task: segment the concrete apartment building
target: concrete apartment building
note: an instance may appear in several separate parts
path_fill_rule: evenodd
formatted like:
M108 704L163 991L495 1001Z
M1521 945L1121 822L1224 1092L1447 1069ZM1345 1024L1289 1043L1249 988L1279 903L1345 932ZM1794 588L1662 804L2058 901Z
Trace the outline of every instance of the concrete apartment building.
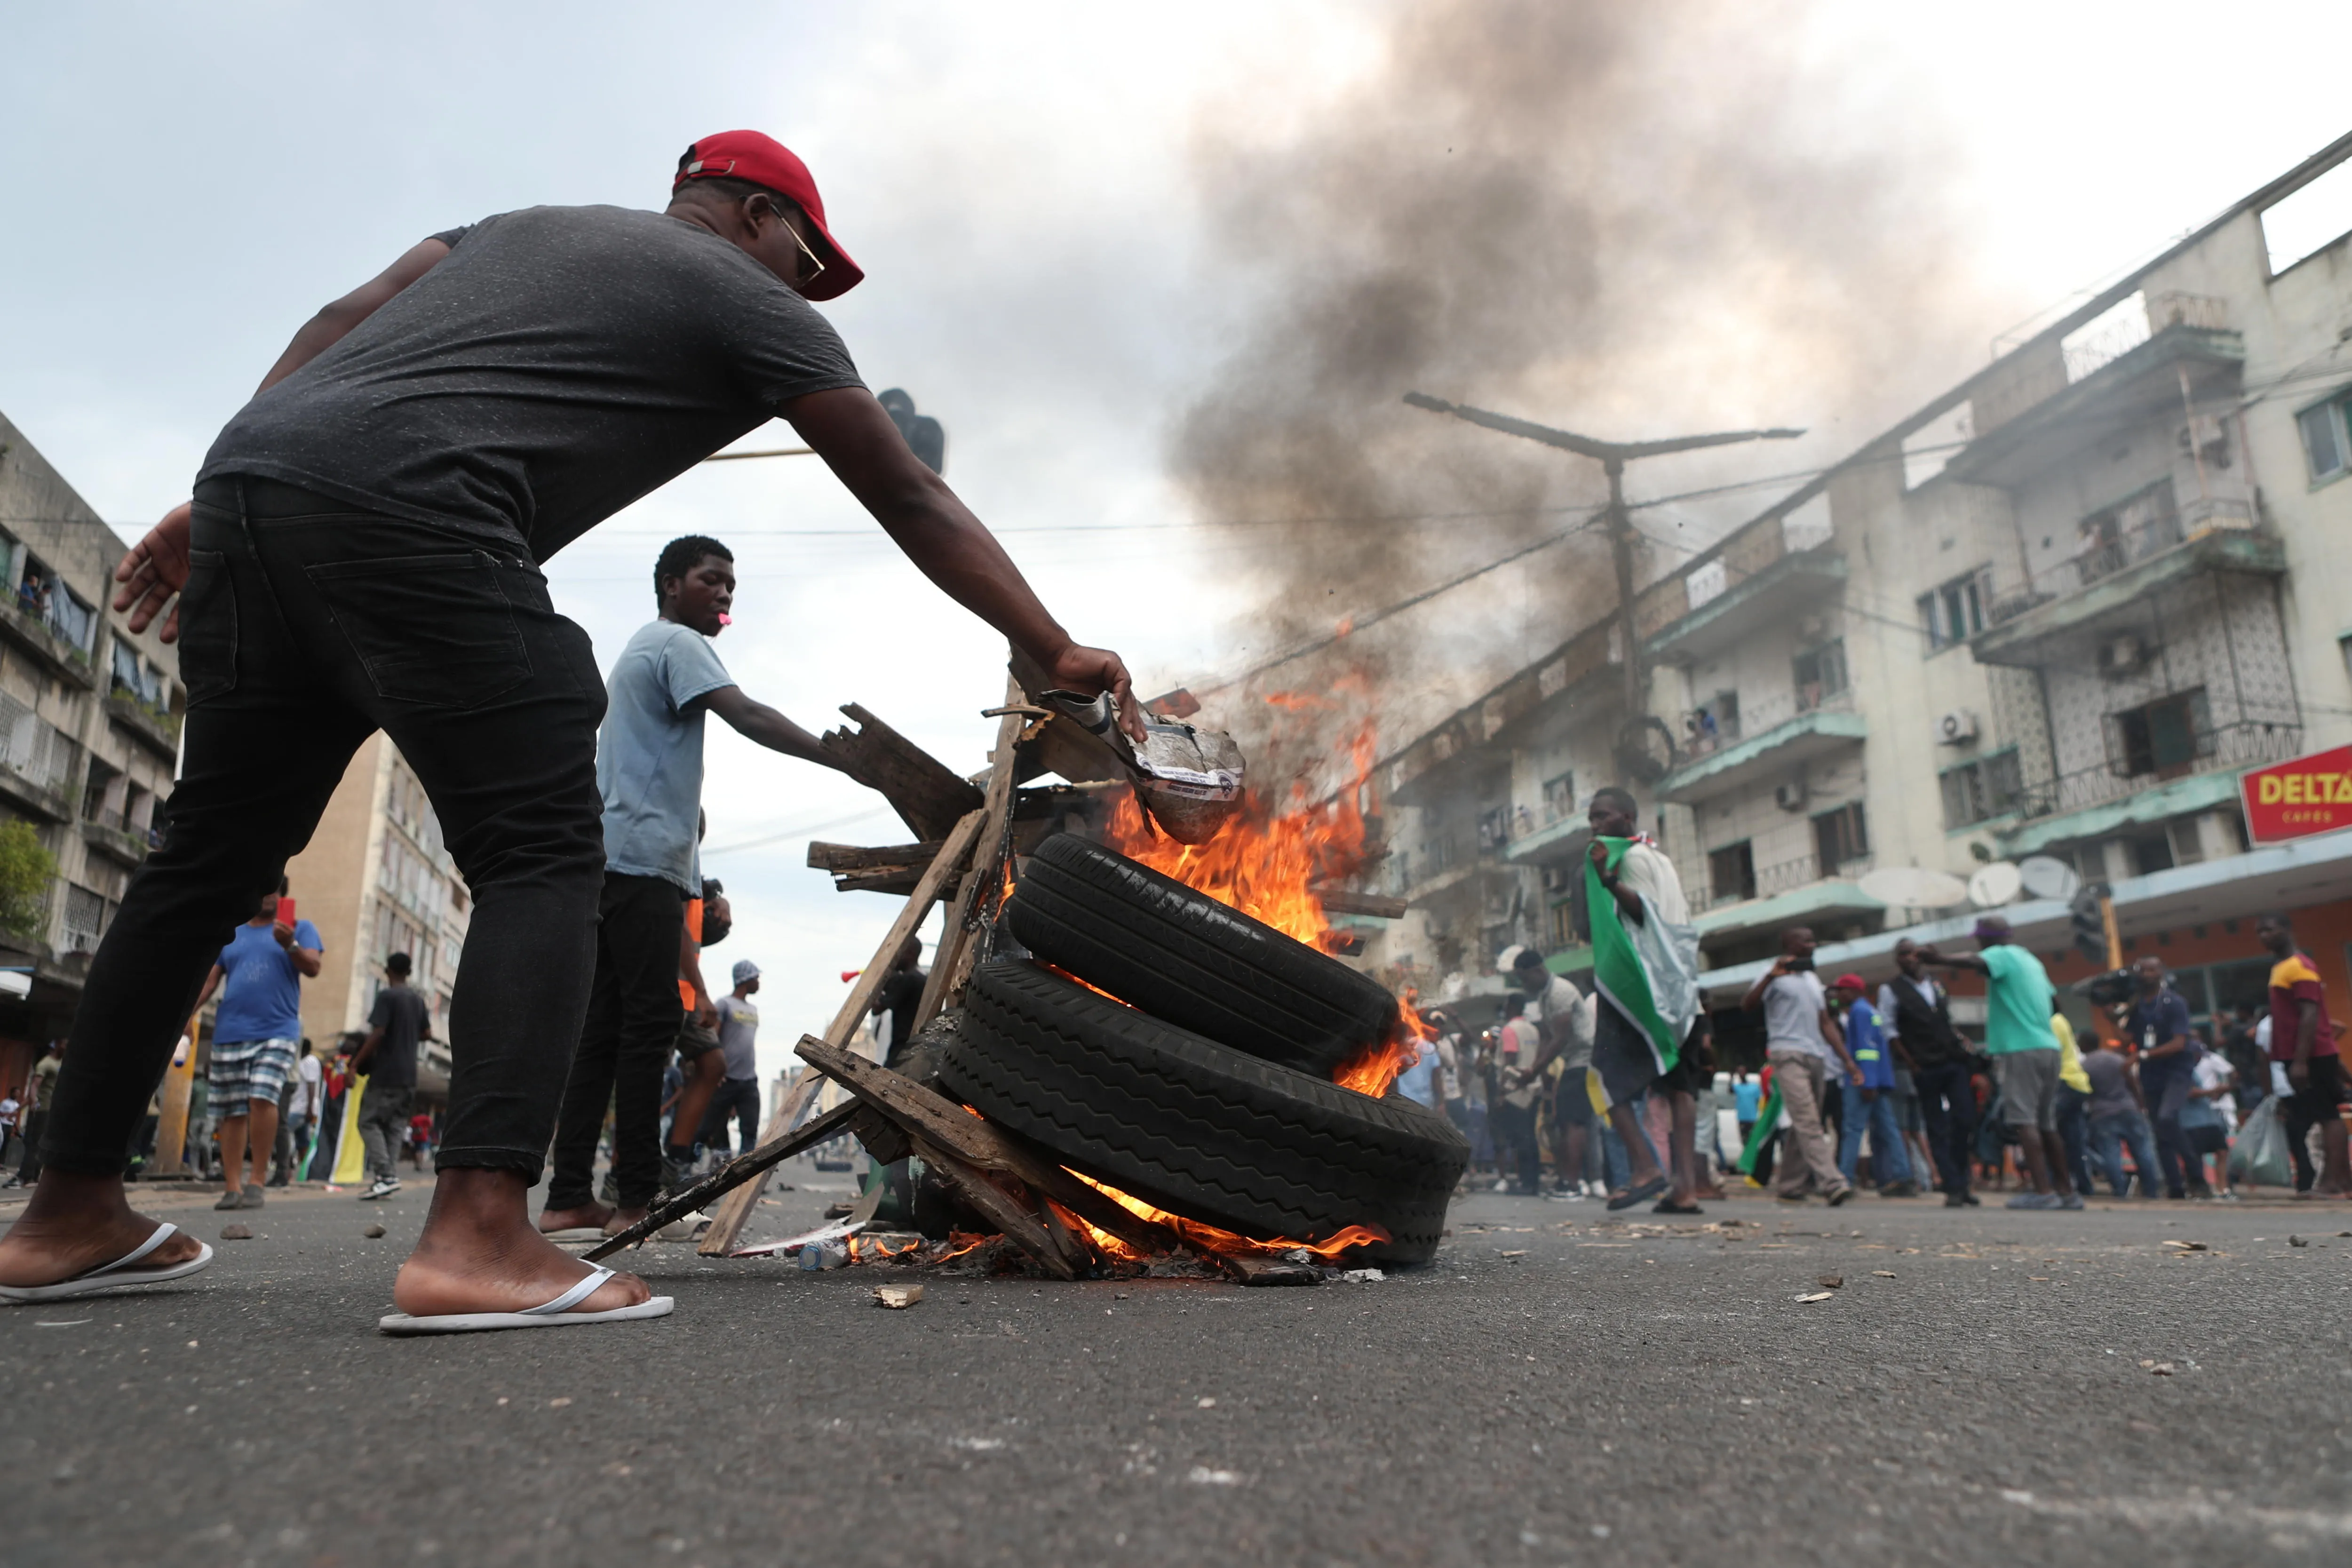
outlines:
M348 1032L364 1030L391 952L406 952L415 964L410 983L427 1001L438 1039L424 1047L419 1086L429 1093L446 1089L449 1060L446 1040L447 1009L470 917L470 897L446 846L420 781L390 740L379 731L361 746L334 793L309 846L289 863L287 876L299 915L318 925L325 949L320 975L303 985L304 1031L322 1051Z
M1365 958L1427 988L1501 989L1491 967L1504 945L1532 941L1563 973L1591 967L1575 931L1584 808L1601 784L1632 782L1692 895L1710 997L1730 1005L1791 923L1823 935L1822 963L1884 973L1896 936L1963 937L1975 910L1889 908L1860 886L1871 868L1921 867L1965 877L1989 862L2047 855L2111 885L2128 948L2164 955L2197 1012L2258 1001L2267 966L2251 935L2254 913L2286 907L2341 1005L2352 1005L2352 834L2251 847L2238 789L2244 770L2352 742L2352 136L2206 224L1636 595L1633 622L1649 710L1625 724L1622 616L1586 629L1381 764L1372 781L1395 846L1384 874L1412 908L1372 939ZM2064 906L2028 899L2003 910L2063 981L2089 970L2069 952Z
M124 543L4 416L0 418L0 819L28 822L57 864L57 875L28 929L0 931L0 965L30 974L29 995L0 994L0 1089L20 1082L36 1054L68 1031L89 960L134 870L154 844L155 807L172 793L184 700L174 648L149 632L135 637L106 605Z

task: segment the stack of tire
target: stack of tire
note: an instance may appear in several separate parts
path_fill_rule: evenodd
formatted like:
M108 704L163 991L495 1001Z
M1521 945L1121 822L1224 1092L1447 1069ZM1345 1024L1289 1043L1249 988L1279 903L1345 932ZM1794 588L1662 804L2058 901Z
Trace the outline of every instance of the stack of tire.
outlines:
M1095 843L1065 833L1045 840L1031 858L1006 910L1011 933L1035 959L997 958L980 965L967 991L962 1026L941 1069L945 1085L984 1116L1044 1145L1074 1169L1170 1212L1255 1237L1320 1242L1354 1225L1379 1228L1391 1238L1366 1254L1378 1262L1426 1262L1441 1239L1448 1200L1468 1158L1467 1143L1446 1119L1396 1093L1377 1099L1334 1084L1333 1071L1401 1027L1396 1002L1377 982L1252 918Z

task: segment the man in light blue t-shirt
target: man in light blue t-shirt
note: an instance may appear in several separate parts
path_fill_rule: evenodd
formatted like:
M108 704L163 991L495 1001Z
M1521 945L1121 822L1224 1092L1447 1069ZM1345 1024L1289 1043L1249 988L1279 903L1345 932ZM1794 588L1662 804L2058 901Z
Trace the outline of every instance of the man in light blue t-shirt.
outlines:
M2040 959L2013 942L2011 928L2001 917L1988 915L1978 920L1974 932L1981 951L1976 955L1943 955L1931 946L1916 948L1916 956L1927 963L1982 973L1988 979L1987 1037L1984 1051L1992 1063L2004 1120L2015 1134L2034 1190L2012 1197L2006 1206L2021 1209L2079 1209L2084 1205L2069 1180L2061 1186L2053 1173L2068 1170L2065 1147L2056 1126L2061 1046L2050 1021L2056 1011L2055 991Z
M597 763L606 858L593 989L558 1122L542 1232L596 1227L610 1235L641 1218L667 1183L660 1133L661 1083L674 1047L688 1051L687 1087L673 1124L691 1142L724 1066L710 1030L716 1018L708 998L698 998L697 1031L681 1034L686 1016L679 986L688 900L701 896L698 856L705 714L715 712L739 732L771 750L829 767L837 765L814 736L779 711L748 698L723 667L711 644L728 623L735 580L730 552L713 538L686 535L666 545L654 570L659 615L633 637L607 678L608 707L599 735ZM614 1168L618 1210L594 1199L592 1164L609 1102L614 1116Z
M215 1209L260 1208L264 1203L262 1179L276 1141L280 1094L295 1061L301 1036L299 978L319 974L324 942L312 921L279 920L280 900L288 887L282 878L278 891L263 895L256 913L220 951L197 1002L197 1012L219 991L222 1000L215 1019L207 1074L211 1102L220 1111L219 1140L226 1185Z

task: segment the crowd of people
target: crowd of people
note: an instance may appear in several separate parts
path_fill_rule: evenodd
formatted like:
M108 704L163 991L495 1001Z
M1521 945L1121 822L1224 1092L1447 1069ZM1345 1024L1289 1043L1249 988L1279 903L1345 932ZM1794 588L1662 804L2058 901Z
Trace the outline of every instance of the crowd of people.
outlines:
M1681 1068L1670 1082L1610 1084L1592 1064L1594 1042L1625 1010L1604 977L1589 995L1526 947L1506 952L1497 966L1511 981L1487 1026L1459 999L1421 1009L1428 1037L1399 1088L1453 1119L1473 1146L1466 1184L1626 1208L1651 1197L1662 1170L1672 1191L1657 1212L1680 1213L1734 1182L1766 1190L1781 1202L1843 1205L1864 1188L1892 1199L1937 1191L1948 1207L1978 1205L1979 1187L2007 1192L2010 1208L2081 1208L2086 1196L2230 1200L2248 1185L2284 1186L2300 1197L2352 1197L2346 1126L2352 1104L2320 975L2284 914L2268 914L2255 927L2271 963L2267 1007L2224 1010L2201 1025L2154 954L2105 981L2089 1005L2090 1037L2078 1037L2042 965L1997 914L1978 921L1969 954L1900 940L1892 950L1895 972L1874 984L1858 972L1822 978L1810 928L1783 931L1780 954L1739 999L1738 1010L1762 1023L1762 1062L1714 1062L1707 1015L1694 1017ZM1981 1035L1962 1030L1937 970L1974 973L1984 984Z

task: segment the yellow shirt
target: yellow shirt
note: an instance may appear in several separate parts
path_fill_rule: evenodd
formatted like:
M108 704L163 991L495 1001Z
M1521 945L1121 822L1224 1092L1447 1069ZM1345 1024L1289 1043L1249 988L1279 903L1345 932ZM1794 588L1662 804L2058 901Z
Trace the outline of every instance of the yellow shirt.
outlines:
M2062 1013L2052 1016L2051 1026L2060 1043L2061 1055L2060 1076L2063 1084L2082 1093L2092 1093L2092 1087L2083 1066L2082 1057L2071 1025Z

